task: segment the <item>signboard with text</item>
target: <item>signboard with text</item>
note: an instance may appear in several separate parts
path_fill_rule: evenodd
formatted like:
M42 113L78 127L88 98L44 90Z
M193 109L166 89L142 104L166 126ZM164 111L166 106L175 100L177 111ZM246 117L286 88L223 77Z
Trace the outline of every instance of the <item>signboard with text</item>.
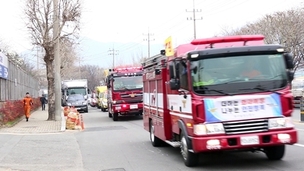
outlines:
M173 56L174 54L174 50L172 44L172 37L171 36L169 37L165 40L165 52L166 54L164 55L169 56Z
M273 117L282 116L281 104L279 95L275 94L269 95L257 95L235 96L224 97L213 99L204 99L205 108L206 116L206 122L215 122L230 121L239 120L252 119L269 117Z

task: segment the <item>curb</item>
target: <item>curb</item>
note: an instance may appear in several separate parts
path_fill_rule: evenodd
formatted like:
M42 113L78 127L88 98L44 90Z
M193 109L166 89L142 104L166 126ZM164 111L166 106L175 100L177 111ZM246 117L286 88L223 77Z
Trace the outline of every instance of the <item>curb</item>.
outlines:
M62 107L61 116L61 128L60 132L65 132L66 130L66 119L64 115L63 109Z

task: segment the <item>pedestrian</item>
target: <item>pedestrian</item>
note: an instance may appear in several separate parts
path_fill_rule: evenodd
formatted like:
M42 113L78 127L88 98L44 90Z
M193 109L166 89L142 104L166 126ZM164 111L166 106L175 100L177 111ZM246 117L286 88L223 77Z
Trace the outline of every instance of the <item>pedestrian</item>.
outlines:
M42 97L40 97L41 104L42 106L42 110L45 110L45 105L47 101L45 96L43 93Z
M24 109L26 120L27 123L28 121L28 120L30 116L31 107L33 104L32 98L30 96L29 92L27 92L26 95L23 100Z

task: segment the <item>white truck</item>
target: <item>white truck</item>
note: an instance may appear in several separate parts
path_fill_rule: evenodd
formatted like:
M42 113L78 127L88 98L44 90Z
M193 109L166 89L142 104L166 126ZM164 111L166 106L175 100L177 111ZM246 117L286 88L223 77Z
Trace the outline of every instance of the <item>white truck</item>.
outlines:
M68 105L67 102L69 95L75 94L79 94L83 95L83 96L85 100L83 103L82 107L81 105L81 110L85 111L83 112L88 112L88 96L89 92L88 85L88 81L85 79L78 79L76 80L66 80L62 81L62 87L61 85L62 93L62 104L63 106L67 106Z
M296 77L292 82L292 89L291 89L294 101L294 107L300 107L300 102L303 94L304 88L304 76L299 76L301 77Z

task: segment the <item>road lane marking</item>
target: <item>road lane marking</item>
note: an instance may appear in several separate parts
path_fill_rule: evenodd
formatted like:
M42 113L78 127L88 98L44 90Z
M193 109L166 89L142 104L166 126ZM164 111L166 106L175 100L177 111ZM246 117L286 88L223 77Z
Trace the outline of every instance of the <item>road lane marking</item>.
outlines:
M295 129L300 131L304 131L304 129L299 128L295 128Z
M302 144L295 143L294 145L299 147L303 147L304 149L304 145Z

